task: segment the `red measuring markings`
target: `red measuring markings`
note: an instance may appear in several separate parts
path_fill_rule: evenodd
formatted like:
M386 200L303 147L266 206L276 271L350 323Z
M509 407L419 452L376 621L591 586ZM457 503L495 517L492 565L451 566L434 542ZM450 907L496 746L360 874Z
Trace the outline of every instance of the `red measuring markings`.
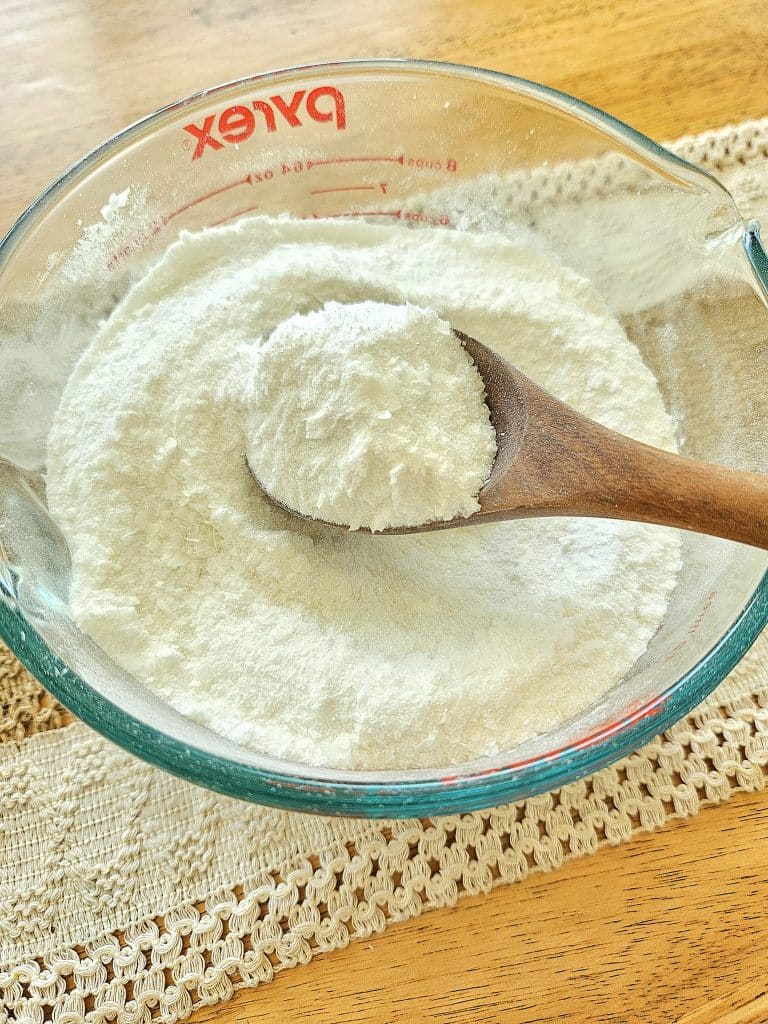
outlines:
M334 193L352 191L379 191L380 187L385 193L386 189L383 184L382 186L366 185L360 186L345 186L330 188L310 190L309 195L317 195Z
M431 214L421 211L407 211L405 214L405 220L413 223L444 226L449 226L451 222L447 214Z
M444 161L438 158L419 156L409 156L406 160L406 166L419 170L455 173L458 167L458 161L454 158L446 158Z
M332 214L322 214L312 213L313 219L326 219L350 217L392 217L400 220L403 212L399 209L395 211L349 211Z
M256 212L260 207L257 205L253 205L236 211L218 220L211 223L208 227L214 227L219 226L231 220L249 213Z
M249 174L242 179L219 188L196 198L190 201L168 214L163 216L162 221L166 224L175 217L201 203L242 185L249 185L253 184L253 176Z
M404 164L404 155L394 156L386 155L388 156L355 156L334 158L318 160L308 160L306 163L307 169L318 166L324 166L340 164L371 162L384 162Z
M162 215L152 222L148 226L141 234L124 245L116 252L111 255L107 262L107 269L112 270L120 260L138 251L160 232L171 220L197 205L240 186L253 184L253 177L251 173L243 178L197 197L191 200L167 214Z

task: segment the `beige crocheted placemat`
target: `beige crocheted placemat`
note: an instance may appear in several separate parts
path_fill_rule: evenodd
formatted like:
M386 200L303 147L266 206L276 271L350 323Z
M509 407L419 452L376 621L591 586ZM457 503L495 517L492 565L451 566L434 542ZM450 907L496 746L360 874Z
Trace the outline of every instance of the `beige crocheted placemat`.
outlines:
M336 949L424 911L561 864L720 801L735 791L762 789L768 776L768 637L765 633L741 664L701 707L639 752L585 780L516 805L430 821L370 822L318 818L240 803L194 787L138 761L72 719L0 645L0 1023L53 1020L65 1024L180 1020L197 1006L227 999L236 988L269 981L277 971L309 961L316 952ZM768 120L678 141L672 149L719 175L735 195L745 216L768 215Z

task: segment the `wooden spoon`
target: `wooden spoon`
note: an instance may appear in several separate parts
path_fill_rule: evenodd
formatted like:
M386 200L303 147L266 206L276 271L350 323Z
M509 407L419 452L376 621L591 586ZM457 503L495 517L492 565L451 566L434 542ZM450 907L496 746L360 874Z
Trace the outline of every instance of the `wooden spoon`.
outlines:
M406 534L478 525L496 521L539 516L582 516L654 523L721 537L768 549L768 476L707 464L640 443L600 425L552 396L504 359L473 338L454 330L476 365L485 385L486 398L497 437L498 452L489 478L477 497L481 508L471 516L383 530L382 534ZM337 529L345 527L315 519L310 520Z

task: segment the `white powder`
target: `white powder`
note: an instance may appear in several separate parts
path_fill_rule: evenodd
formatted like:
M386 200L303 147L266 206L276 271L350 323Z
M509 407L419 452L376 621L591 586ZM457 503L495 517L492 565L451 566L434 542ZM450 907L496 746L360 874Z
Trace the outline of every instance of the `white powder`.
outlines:
M298 315L281 323L257 352L247 428L248 460L257 480L271 496L292 510L325 521L376 530L469 516L478 509L477 494L488 478L496 453L496 437L485 402L483 382L467 352L435 312L412 306L369 302L352 304L328 303L320 310Z
M255 485L246 463L249 393L264 340L286 319L335 303L372 301L430 307L456 328L489 344L546 388L587 415L649 443L674 449L673 431L653 376L593 288L582 277L510 238L434 229L411 231L369 223L250 219L181 239L129 293L87 348L68 383L49 440L49 505L73 548L72 606L79 622L111 656L181 711L244 744L279 757L347 768L401 768L455 763L511 747L584 711L622 677L645 648L661 621L679 566L679 538L674 531L631 523L559 519L522 521L404 537L324 530L275 509Z
M100 212L103 220L106 224L112 224L118 216L120 211L124 209L128 204L131 188L127 188L119 194L112 193L107 202Z

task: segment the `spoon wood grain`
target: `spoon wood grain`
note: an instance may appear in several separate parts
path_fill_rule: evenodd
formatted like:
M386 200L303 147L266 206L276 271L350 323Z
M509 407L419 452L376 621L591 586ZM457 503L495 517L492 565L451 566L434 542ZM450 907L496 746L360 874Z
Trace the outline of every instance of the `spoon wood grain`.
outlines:
M489 479L478 496L481 509L470 517L383 532L396 534L457 527L532 516L583 516L653 523L713 535L768 549L768 476L711 465L646 445L609 429L584 416L542 389L515 367L480 342L460 332L454 331L473 359L485 385L490 415L497 434L498 453Z
M479 525L504 520L544 516L592 517L653 523L708 534L768 549L768 476L704 463L643 444L594 422L551 395L503 358L473 338L454 330L476 365L483 381L499 449L489 478L477 497L481 508L471 516L383 530L383 534L399 535ZM346 527L300 516L338 530Z

